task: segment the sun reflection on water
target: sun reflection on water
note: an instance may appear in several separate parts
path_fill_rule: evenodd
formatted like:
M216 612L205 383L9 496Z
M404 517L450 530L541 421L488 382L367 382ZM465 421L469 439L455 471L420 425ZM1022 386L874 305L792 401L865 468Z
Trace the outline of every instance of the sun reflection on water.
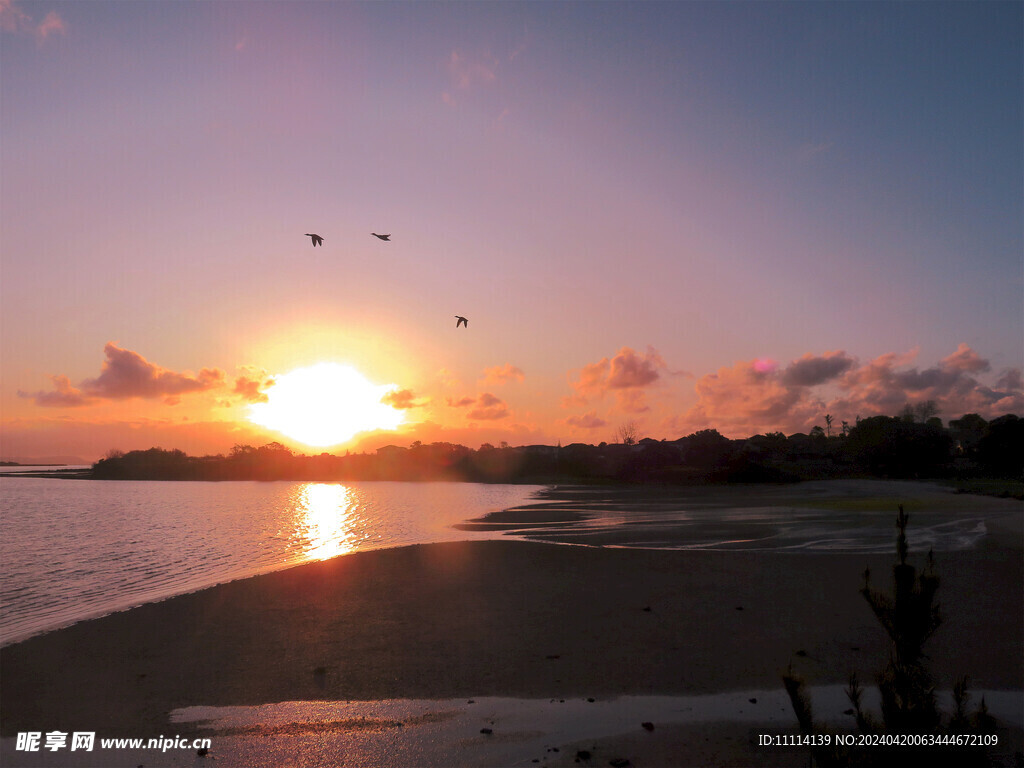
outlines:
M296 537L303 550L302 555L304 560L322 560L355 551L357 544L353 515L356 504L352 490L343 485L316 483L308 483L301 488L296 511Z

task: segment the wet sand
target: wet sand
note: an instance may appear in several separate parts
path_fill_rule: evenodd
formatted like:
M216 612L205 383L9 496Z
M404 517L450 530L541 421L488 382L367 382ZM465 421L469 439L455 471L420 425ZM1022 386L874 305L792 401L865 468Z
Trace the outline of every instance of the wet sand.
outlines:
M886 661L886 637L858 592L867 565L877 586L888 586L893 555L728 551L675 551L563 546L521 541L483 541L425 545L357 554L230 583L83 623L0 649L0 707L3 737L30 730L96 731L99 736L144 736L188 732L188 727L168 726L170 711L191 706L254 705L280 701L473 698L487 696L558 698L707 693L781 687L780 672L790 663L814 685L845 683L851 670L869 682ZM1024 690L1024 581L1019 514L994 519L980 547L937 555L944 622L927 647L938 686L944 688L966 673L973 689ZM735 739L749 746L749 729L724 726L695 734L669 728L643 743L645 750L671 749L675 764L701 763L718 749L736 755Z

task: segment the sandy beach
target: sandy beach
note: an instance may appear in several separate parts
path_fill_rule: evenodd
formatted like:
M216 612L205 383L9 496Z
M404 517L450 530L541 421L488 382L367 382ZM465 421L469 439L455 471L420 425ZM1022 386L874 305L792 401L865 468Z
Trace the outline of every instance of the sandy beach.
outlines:
M25 731L93 731L104 736L145 736L189 732L189 725L168 726L170 712L186 707L255 705L291 701L370 701L388 699L466 699L491 696L605 701L617 697L781 689L780 673L791 663L813 685L844 684L851 670L870 682L887 659L886 637L859 593L864 567L870 567L875 585L888 585L893 555L641 550L604 547L579 547L513 540L430 544L356 554L226 584L86 622L0 649L2 736ZM1024 571L1017 508L1008 502L1010 516L995 522L979 547L937 556L943 624L927 647L938 687L949 689L957 676L968 675L973 690L1024 690ZM669 727L618 738L613 749L627 752L634 765L785 765L792 755L756 751L750 726ZM577 750L544 756L547 764L572 763Z

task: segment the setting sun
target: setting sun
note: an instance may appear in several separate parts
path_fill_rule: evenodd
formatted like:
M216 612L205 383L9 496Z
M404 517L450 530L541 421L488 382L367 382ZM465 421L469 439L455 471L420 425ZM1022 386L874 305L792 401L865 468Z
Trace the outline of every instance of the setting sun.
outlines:
M403 413L382 402L382 397L396 385L375 385L352 367L333 363L322 363L277 376L273 385L266 391L267 401L250 405L249 420L310 446L323 447L341 444L360 432L383 429L395 429L403 420Z

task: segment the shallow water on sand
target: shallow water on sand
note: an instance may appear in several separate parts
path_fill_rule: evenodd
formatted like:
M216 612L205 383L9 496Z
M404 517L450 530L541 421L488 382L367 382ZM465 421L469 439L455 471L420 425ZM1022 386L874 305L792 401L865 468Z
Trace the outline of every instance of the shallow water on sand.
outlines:
M198 758L194 749L103 751L53 754L14 752L14 739L2 739L0 755L22 759L25 766L106 766L113 754L124 764L160 767L206 765L212 758L220 768L277 768L285 764L297 768L342 764L359 768L460 768L503 768L572 762L577 750L606 737L633 734L642 739L676 725L740 724L748 734L793 734L798 733L788 696L780 685L777 689L680 696L628 696L605 699L524 699L497 697L440 700L328 701L285 702L258 706L215 707L195 706L172 711L166 733L170 740L186 729L212 741L208 757ZM855 729L843 685L812 687L809 691L818 721L828 724L827 733L849 733ZM1005 725L1024 726L1024 694L1020 691L973 691L975 704L983 694L990 713ZM796 764L806 761L807 749L766 745L765 750L786 750ZM877 689L866 688L862 703L867 711L878 712ZM941 710L952 711L952 694L943 691L938 697ZM596 757L584 765L609 764Z
M973 548L985 538L991 521L1021 515L1024 505L1017 501L956 494L944 487L923 483L860 480L804 483L792 486L639 489L631 494L618 489L575 488L540 492L539 501L459 525L466 530L502 530L511 535L556 543L611 547L879 554L893 552L896 532L895 521L898 505L904 504L912 519L907 535L912 552L951 551Z

